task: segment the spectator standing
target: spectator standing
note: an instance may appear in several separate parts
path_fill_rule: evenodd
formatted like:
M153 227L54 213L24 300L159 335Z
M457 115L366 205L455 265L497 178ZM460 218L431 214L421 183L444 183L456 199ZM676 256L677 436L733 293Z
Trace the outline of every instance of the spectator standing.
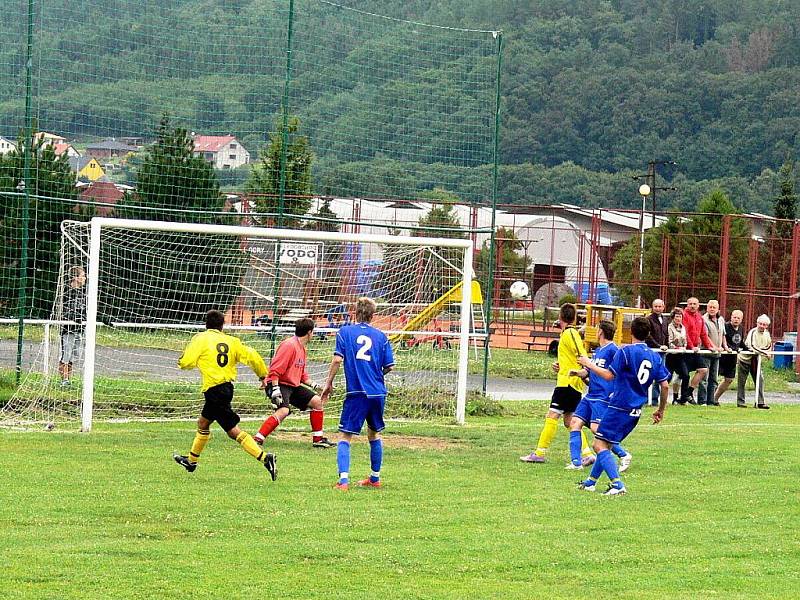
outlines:
M768 328L771 322L767 315L763 314L757 318L757 326L749 331L745 337L744 344L747 351L741 352L738 356L738 371L737 406L746 408L745 397L745 385L749 374L756 383L759 356L769 356L765 353L772 349L772 341ZM762 371L757 382L758 393L757 400L757 408L764 409L769 409L764 400L764 380Z
M69 282L63 296L63 307L62 318L67 321L71 321L75 324L67 324L62 327L60 339L61 345L61 350L58 367L60 378L60 384L62 388L69 388L73 367L73 363L79 360L82 354L83 339L85 327L84 323L86 310L86 274L84 268L80 266L72 266L69 270Z
M743 315L742 310L735 310L731 312L730 321L725 324L725 339L728 352L734 352L738 353L744 349L744 329L742 325ZM718 404L720 398L729 387L735 378L737 369L737 356L733 354L724 354L720 357L719 366L719 373L723 378L722 383L718 386L714 396L715 404Z
M707 368L707 377L699 382L697 401L698 405L719 406L719 402L715 400L715 394L717 387L720 355L716 354L706 356L703 360ZM706 312L703 318L704 324L709 338L716 347L727 351L727 345L725 335L725 319L720 315L719 304L716 299L710 299L707 303Z
M652 303L652 313L647 317L651 325L652 331L645 343L648 347L662 349L667 349L669 342L669 334L668 329L669 321L666 315L663 314L665 309L665 302L661 299L655 299Z
M667 316L663 314L665 307L664 300L657 298L652 301L652 309L651 314L647 317L651 327L651 333L645 342L647 346L654 349L663 351L668 348L669 335L668 330L669 322ZM658 406L658 398L653 395L653 386L648 391L648 396L650 399L650 404L654 406ZM659 355L664 359L665 355Z
M718 351L716 345L709 339L703 318L699 311L699 299L691 296L687 301L687 306L684 312L683 323L686 330L687 350L694 350L694 353L686 353L684 358L688 372L695 372L690 381L682 381L681 391L683 403L696 404L694 397L694 390L702 379L706 376L708 370L702 357L698 352L702 348Z
M675 307L671 314L671 321L668 327L668 349L685 351L687 342L686 334L686 330L683 324L683 309ZM683 381L688 381L689 375L685 361L685 352L679 353L668 353L665 362L667 368L673 376L678 378L673 385L678 386L678 380L683 388ZM678 396L678 389L673 386L673 404L685 404L686 402L682 395Z

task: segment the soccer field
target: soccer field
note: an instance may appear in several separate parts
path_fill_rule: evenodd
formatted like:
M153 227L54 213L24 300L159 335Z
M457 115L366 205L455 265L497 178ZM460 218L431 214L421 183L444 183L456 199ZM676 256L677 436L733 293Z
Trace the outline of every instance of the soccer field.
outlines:
M0 596L4 598L543 598L609 597L628 598L798 598L800 551L797 479L800 457L795 441L800 429L800 407L774 406L772 411L670 407L664 424L654 427L644 420L625 444L634 456L633 466L624 476L630 494L615 498L575 490L579 475L562 469L567 461L567 432L560 429L547 465L522 464L517 458L530 450L542 422L545 404L514 405L515 416L471 419L466 427L391 422L386 437L383 490L335 491L335 450L311 449L304 420L293 420L268 443L279 456L279 481L272 483L266 471L215 427L198 471L189 475L171 460L173 450L185 451L193 435L192 423L101 424L89 435L60 431L35 433L0 430ZM353 445L353 478L369 473L366 440Z

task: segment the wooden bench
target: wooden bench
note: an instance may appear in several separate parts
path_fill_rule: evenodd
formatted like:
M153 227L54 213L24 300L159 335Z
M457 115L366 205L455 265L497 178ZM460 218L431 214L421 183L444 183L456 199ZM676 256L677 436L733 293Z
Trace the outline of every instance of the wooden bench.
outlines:
M296 321L301 318L309 317L312 311L308 309L301 309L291 309L285 314L279 318L279 324L283 326L292 327L294 326Z
M537 338L543 338L546 340L559 340L561 333L560 331L549 331L532 330L529 335L530 341L521 342L526 346L526 352L530 352L532 347L539 343Z

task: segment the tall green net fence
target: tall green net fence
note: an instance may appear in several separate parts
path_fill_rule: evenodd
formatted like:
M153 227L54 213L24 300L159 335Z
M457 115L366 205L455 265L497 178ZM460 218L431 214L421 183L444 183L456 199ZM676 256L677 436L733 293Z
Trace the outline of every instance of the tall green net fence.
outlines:
M0 12L0 181L0 327L4 370L13 370L18 316L49 322L30 324L16 353L22 371L35 372L43 338L52 354L51 373L38 374L31 396L46 396L61 374L55 370L65 276L74 266L90 267L81 252L65 259L64 244L82 247L62 231L62 223L100 216L167 221L298 228L358 233L367 222L371 233L465 237L470 233L444 208L398 224L397 206L414 209L413 201L459 202L487 206L493 198L501 34L422 24L372 12L399 10L391 3L359 2L357 8L320 0L85 0L32 0L17 2ZM251 271L265 268L273 289L245 290L221 308L244 327L263 315L273 320L314 303L322 325L327 311L365 292L384 292L385 309L409 319L427 310L428 301L390 302L395 290L370 290L354 284L381 270L386 257L349 249L329 250L316 272L339 273L345 260L352 275L345 286L333 278L302 293L290 292L292 275L277 257L287 250L279 244L272 257L248 257ZM369 216L335 210L345 200L367 199L379 202ZM57 401L78 402L79 392L58 389ZM451 285L432 285L433 299L448 292ZM433 318L417 328L436 333ZM455 356L440 361L452 373ZM431 347L440 337L420 335ZM50 406L34 397L33 406Z

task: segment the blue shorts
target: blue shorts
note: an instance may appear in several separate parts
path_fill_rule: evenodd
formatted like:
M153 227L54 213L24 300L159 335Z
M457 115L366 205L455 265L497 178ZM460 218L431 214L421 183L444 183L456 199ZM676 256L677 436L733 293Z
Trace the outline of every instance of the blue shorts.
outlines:
M385 424L383 418L385 402L385 396L377 397L367 397L364 395L351 395L346 397L340 418L339 431L359 435L366 419L369 428L374 431L379 432L385 428Z
M634 409L609 406L602 418L595 437L610 443L615 444L621 443L635 428L639 421L641 413L641 408Z
M585 424L596 423L600 423L601 420L608 406L608 403L597 400L591 400L585 397L580 402L573 414L573 416L581 419Z

